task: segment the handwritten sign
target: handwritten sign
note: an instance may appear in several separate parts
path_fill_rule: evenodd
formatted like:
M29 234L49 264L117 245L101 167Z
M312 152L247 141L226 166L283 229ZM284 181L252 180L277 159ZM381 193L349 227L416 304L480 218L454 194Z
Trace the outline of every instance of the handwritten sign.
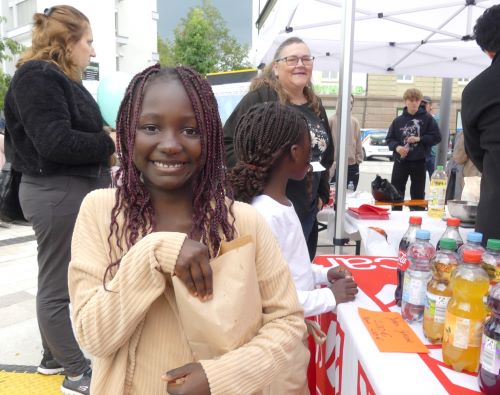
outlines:
M416 353L428 353L429 351L416 335L411 328L403 319L399 313L395 312L377 312L368 310L361 308L357 309L362 320L376 344L380 352L393 352Z

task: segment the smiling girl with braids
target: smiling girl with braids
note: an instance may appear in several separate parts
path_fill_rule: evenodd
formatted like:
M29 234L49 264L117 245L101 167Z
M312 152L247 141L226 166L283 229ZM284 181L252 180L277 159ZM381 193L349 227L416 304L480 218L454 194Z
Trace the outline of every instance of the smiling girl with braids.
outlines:
M311 265L307 247L299 219L292 204L286 195L286 186L289 179L302 180L310 169L311 139L304 116L293 108L274 102L254 105L240 119L237 125L234 141L234 145L237 161L229 176L235 194L235 198L252 204L265 218L279 242L283 255L287 261L297 289L299 301L304 308L305 317L313 316L333 310L339 302L353 301L358 288L352 278L345 278L345 274L337 268L325 268L318 265ZM273 384L282 389L286 386L288 390L280 393L307 394L306 373L308 358L307 349L301 351L299 346L294 352L293 363ZM326 288L315 288L320 284L326 284Z
M103 189L88 195L82 204L73 238L69 283L76 333L83 347L96 357L90 393L99 394L183 394L253 394L263 390L286 364L304 333L303 315L285 262L268 226L252 206L234 201L228 196L224 172L222 130L216 101L207 81L189 68L161 69L157 64L134 76L127 90L119 111L117 126L118 153L121 165L118 175L121 181L116 189ZM253 338L216 359L203 359L196 361L180 320L171 277L177 276L192 294L208 305L212 302L213 282L210 259L218 255L221 242L251 237L254 252L250 259L239 259L238 249L235 264L254 266L258 284L246 281L260 292L262 315L257 334ZM244 314L246 305L239 308Z

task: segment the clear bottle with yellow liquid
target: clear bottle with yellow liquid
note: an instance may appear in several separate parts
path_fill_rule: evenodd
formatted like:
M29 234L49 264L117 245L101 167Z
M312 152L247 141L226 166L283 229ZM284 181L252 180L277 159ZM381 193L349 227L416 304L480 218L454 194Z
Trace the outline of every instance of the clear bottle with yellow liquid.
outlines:
M452 239L444 238L439 241L439 249L430 261L432 277L427 286L426 303L423 321L423 332L427 339L432 343L440 343L443 338L446 310L452 295L452 291L450 285L450 279L452 271L457 267L458 261L458 256L455 252L457 242Z
M452 297L449 301L446 314L442 348L443 356L443 361L457 371L478 372L479 359L483 327L487 314L487 310L483 300L488 291L489 285L489 277L481 266L481 251L473 250L465 250L463 254L463 261L452 274L450 283L452 291Z
M445 202L447 183L447 176L442 166L437 166L431 177L429 190L428 209L428 216L435 218L440 218L444 217L445 211Z

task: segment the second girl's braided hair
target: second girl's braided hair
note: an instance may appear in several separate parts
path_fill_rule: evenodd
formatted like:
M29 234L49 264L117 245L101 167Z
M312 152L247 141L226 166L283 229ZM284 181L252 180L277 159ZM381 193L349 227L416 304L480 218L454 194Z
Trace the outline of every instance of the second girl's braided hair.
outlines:
M236 199L250 203L253 197L261 194L269 179L273 167L289 152L291 146L300 143L304 135L309 133L306 120L302 114L290 107L277 102L266 102L252 107L241 117L237 125L234 140L235 153L237 158L237 163L230 173L229 178Z
M233 222L229 220L232 201L227 205L228 190L225 174L223 132L216 100L208 81L195 71L187 67L163 68L158 64L149 67L134 76L127 89L119 109L117 121L117 152L121 165L116 175L116 203L112 210L109 241L110 244L114 233L120 251L124 250L122 243L123 238L127 249L134 245L138 239L153 231L156 225L154 209L152 205L150 193L141 180L141 176L133 161L136 132L145 91L149 85L161 79L165 81L178 80L184 86L194 111L198 129L201 136L201 147L200 170L193 184L193 211L192 226L189 238L196 234L201 234L201 241L208 246L212 257L216 254L221 242L221 233L230 241L234 236ZM122 214L124 218L123 226L119 227L117 219ZM109 265L106 275L113 266L118 265L119 261Z

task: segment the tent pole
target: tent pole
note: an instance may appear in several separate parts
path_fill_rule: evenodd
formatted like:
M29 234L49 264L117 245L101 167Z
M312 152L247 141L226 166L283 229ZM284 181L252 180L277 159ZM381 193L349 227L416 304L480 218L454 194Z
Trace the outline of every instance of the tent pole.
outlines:
M334 255L338 250L342 254L342 239L344 232L344 224L346 196L348 153L348 146L349 130L351 111L350 105L351 83L351 76L353 52L354 30L355 0L345 0L342 5L341 44L340 68L339 104L337 109L339 133L338 144L335 148L337 154L336 179L336 210L333 245L333 249Z
M440 107L440 119L439 126L441 134L441 140L437 154L436 165L441 165L445 166L447 161L447 157L449 137L450 133L449 132L450 117L451 107L451 102L453 83L453 78L442 78L442 85Z

